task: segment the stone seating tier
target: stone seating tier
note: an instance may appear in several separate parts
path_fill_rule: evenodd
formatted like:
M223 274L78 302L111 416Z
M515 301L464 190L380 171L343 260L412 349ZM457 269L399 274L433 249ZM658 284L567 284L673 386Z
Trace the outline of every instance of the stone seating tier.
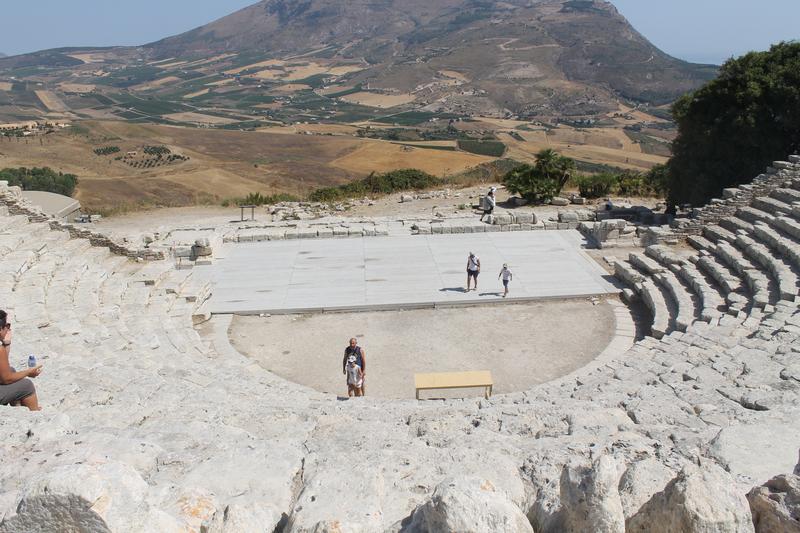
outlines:
M39 354L47 369L37 380L45 410L40 413L5 407L0 422L0 532L50 530L242 532L264 530L285 532L462 530L467 526L480 531L588 531L598 523L615 524L614 530L647 530L664 533L678 523L684 531L752 531L750 507L743 495L775 475L791 471L797 459L800 332L798 303L779 294L781 265L798 274L788 251L795 239L768 222L741 238L695 239L699 251L649 249L636 260L616 263L617 273L650 301L660 339L646 337L624 352L614 352L570 376L522 392L485 399L441 402L381 401L368 397L346 403L282 380L234 351L226 339L227 324L213 321L213 343L201 340L191 324L203 288L167 262L142 263L125 260L57 230L44 251L38 238L28 240L26 223L3 231L9 242L19 243L0 265L10 275L0 281L15 323L14 363L29 353ZM703 283L729 299L727 313L707 321L706 311ZM688 301L697 319L686 325L687 317ZM775 172L793 172L795 160ZM757 181L758 197L771 194ZM51 235L31 227L39 237Z

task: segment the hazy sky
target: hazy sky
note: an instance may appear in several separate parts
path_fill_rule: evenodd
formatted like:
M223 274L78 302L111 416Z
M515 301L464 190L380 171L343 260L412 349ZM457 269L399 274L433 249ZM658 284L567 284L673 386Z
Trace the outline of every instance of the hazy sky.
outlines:
M123 3L110 0L0 0L0 52L10 55L63 46L101 46L142 44L194 28L250 4L256 0L139 0ZM718 63L751 50L765 50L770 44L783 40L800 39L800 0L611 0L638 30L664 51L680 58L693 61Z

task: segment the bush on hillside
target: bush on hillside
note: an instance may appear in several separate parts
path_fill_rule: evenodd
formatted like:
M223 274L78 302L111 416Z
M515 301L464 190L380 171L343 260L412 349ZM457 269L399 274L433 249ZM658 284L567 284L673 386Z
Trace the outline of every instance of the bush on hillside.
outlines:
M678 135L673 144L673 158L668 162L669 192L668 199L671 204L688 203L699 206L721 193L722 189L748 182L774 160L782 159L800 149L800 41L773 45L768 52L753 52L727 62L723 65L717 78L700 89L681 98L673 105L672 112L678 124Z
M536 161L534 165L525 164L521 165L507 173L503 179L506 186L511 193L518 194L533 203L542 203L549 200L558 195L569 180L575 168L575 163L572 159L559 155L550 148L539 152L536 156Z
M72 196L78 183L78 179L76 175L57 172L47 167L41 168L22 168L6 168L0 171L0 180L7 180L11 186L19 186L24 190L44 191L51 192L68 196Z
M585 198L598 198L607 196L614 191L620 182L621 175L606 173L579 176L574 179L575 184L578 188L581 196Z
M411 190L420 190L443 185L445 181L418 169L402 169L381 174L373 173L363 179L337 186L320 188L312 192L309 196L309 200L320 202L333 202L368 195L380 195Z

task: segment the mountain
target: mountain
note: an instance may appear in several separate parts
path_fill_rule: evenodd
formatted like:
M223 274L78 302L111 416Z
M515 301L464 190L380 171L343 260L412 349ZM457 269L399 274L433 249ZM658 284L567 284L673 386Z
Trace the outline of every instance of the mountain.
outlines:
M714 77L716 66L692 64L666 55L635 30L610 2L597 0L264 0L194 30L138 47L61 48L0 59L0 78L17 80L18 91L0 111L10 118L29 118L44 110L39 96L23 97L22 88L46 87L59 92L84 95L83 99L70 98L45 108L50 112L71 109L92 117L105 117L102 106L112 106L111 112L126 119L180 121L197 116L184 113L212 109L233 121L246 122L249 114L286 122L317 120L357 122L413 112L419 121L480 115L576 120L612 115L621 109L620 103L661 106ZM37 109L24 108L26 102Z
M442 78L441 71L452 72L463 82L459 92L474 92L466 100L480 96L494 107L507 107L516 112L545 111L549 107L605 107L615 97L657 104L668 102L712 78L717 69L706 65L694 65L668 56L637 32L610 2L602 0L264 0L190 32L145 45L155 58L180 57L187 55L262 51L282 57L323 49L325 57L365 61L370 67L354 80L378 89L413 90Z

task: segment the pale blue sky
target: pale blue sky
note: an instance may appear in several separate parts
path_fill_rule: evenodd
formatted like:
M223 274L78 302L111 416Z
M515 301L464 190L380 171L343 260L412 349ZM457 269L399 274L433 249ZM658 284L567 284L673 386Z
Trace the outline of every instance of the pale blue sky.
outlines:
M139 0L123 3L112 0L0 0L0 52L14 54L65 46L101 46L142 44L185 31L216 19L254 2L254 0ZM753 50L765 50L770 44L783 40L800 39L800 0L611 0L637 29L659 47L674 56L691 61L720 63L726 59Z

